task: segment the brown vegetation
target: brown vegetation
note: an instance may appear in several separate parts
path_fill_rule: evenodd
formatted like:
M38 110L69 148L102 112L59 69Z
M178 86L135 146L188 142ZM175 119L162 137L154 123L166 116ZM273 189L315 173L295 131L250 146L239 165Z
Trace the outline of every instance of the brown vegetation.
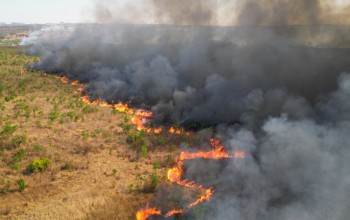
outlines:
M167 136L144 134L140 136L143 143L154 144L155 140L161 140L161 148L147 145L137 146L131 146L126 140L131 136L138 134L133 127L127 126L126 115L114 111L110 108L86 105L80 99L80 94L74 94L78 86L63 84L56 77L40 72L27 72L22 67L27 63L33 62L38 58L21 55L18 48L3 47L0 51L0 205L0 219L133 219L137 209L144 205L158 183L165 179L166 167L172 165L172 156L176 154L174 146L167 148L165 144Z

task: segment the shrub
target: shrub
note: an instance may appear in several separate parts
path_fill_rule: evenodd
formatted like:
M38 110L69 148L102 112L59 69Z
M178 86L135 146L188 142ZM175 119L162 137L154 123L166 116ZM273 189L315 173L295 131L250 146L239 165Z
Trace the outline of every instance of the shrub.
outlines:
M83 140L87 140L90 136L89 131L85 130L83 131L82 131L81 135Z
M22 192L24 191L27 186L25 182L22 178L18 179L17 178L16 182L19 188L19 191Z
M113 176L114 175L118 172L117 171L114 167L114 169L112 169Z
M82 112L87 114L97 112L97 109L96 108L92 106L87 105L82 108Z
M75 121L79 120L79 114L78 116L75 112L69 111L71 112L67 112L66 115L70 120Z
M0 97L1 97L4 90L4 86L1 82L0 84Z
M134 184L133 186L133 184L129 184L127 187L127 191L128 193L132 193L133 191Z
M36 124L37 128L43 128L42 122L40 121L36 121Z
M51 160L47 158L42 158L44 159L36 159L31 161L28 166L27 169L28 172L31 173L40 171L41 172L45 170L51 163Z
M53 106L54 111L58 111L59 107L60 106L56 103L54 103Z
M6 107L3 101L2 103L0 100L0 110L4 111L6 108Z
M93 131L93 132L92 136L95 137L103 132L102 128L95 128Z
M16 152L16 153L13 157L13 159L12 157L13 162L17 162L21 161L25 153L25 150L24 149L20 149L20 150Z
M8 102L14 100L16 96L15 94L9 94L9 95L5 97L5 101Z
M18 126L14 125L13 125L9 122L7 122L4 127L2 131L0 132L0 136L7 137L11 135L17 130Z
M154 193L157 186L159 182L159 177L155 171L154 173L150 174L149 179L149 181L145 182L144 186L142 191L145 193Z
M148 154L148 150L147 146L142 146L141 149L141 154L142 156L146 156Z
M153 163L153 168L155 171L160 168L160 163L157 161Z
M127 143L130 143L134 149L140 149L143 144L144 144L143 133L138 131L136 132L130 132L127 138Z
M27 141L27 136L25 135L17 135L13 137L12 141L12 145L15 147L17 147L21 145L21 144L25 144Z
M153 189L154 191L157 186L159 181L159 178L156 172L155 172L153 173L152 173L150 177L151 179L151 186Z
M20 165L17 163L13 163L15 164L9 164L9 166L11 169L18 170L20 169Z
M121 126L123 130L124 131L128 132L129 131L133 128L132 127L130 124L123 124L125 123L121 124Z
M70 162L66 162L61 168L63 170L69 170L67 171L72 172L72 161L68 161Z
M12 185L13 184L9 181L7 181L3 184L5 185L1 188L0 189L0 196L1 196L7 192L8 191L9 191Z
M59 118L59 112L55 111L51 111L49 114L49 119L51 122Z
M114 108L113 108L111 112L113 115L116 115L118 111Z
M40 152L42 149L43 148L39 145L37 144L33 146L33 150L36 152Z
M110 134L106 136L105 141L106 143L110 143L113 142L113 136L114 135Z

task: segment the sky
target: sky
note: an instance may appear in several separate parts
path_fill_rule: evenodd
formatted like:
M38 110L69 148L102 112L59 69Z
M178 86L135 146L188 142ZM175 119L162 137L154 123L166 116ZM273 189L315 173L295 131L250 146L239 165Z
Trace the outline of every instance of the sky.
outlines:
M104 22L105 18L104 16L100 17L95 15L99 5L106 5L106 9L112 12L109 16L115 21L131 23L155 23L160 22L152 15L152 7L147 7L152 0L0 0L0 23L57 23L62 22L69 23L92 22ZM350 8L350 0L322 0L334 9L334 11L332 11L342 15L343 23L350 24L350 19L347 15ZM244 0L231 0L232 3L238 4ZM228 0L217 0L218 2L222 1L226 2ZM102 13L106 10L102 7ZM232 11L228 11L231 15Z
M71 23L86 22L91 21L91 14L89 12L93 5L93 0L0 0L0 22L10 23L14 22L27 23L57 23L62 22Z

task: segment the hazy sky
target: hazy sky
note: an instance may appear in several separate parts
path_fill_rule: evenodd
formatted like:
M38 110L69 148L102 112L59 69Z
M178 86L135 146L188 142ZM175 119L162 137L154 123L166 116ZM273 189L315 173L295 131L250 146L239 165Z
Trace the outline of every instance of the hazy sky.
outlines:
M36 23L43 23L66 22L78 22L91 21L91 15L89 12L93 4L93 0L0 0L0 22L4 22L8 23L13 22Z
M151 4L152 0L0 0L0 22L4 22L9 23L13 22L30 23L47 23L70 22L74 23L83 22L102 22L110 20L116 22L145 23L150 23L165 22L154 16L154 11ZM350 9L350 0L322 0L326 6L332 8L332 14L327 14L327 19L333 23L350 24L350 17L348 16ZM247 0L212 0L216 2L229 2L233 5L238 5ZM220 12L218 18L219 22L222 14L224 20L227 20L227 13ZM234 15L232 8L228 7L228 15ZM163 0L166 1L177 1L175 0ZM220 4L225 6L228 4ZM228 21L232 21L231 17ZM280 0L283 1L290 1L288 0ZM105 12L110 11L110 13Z

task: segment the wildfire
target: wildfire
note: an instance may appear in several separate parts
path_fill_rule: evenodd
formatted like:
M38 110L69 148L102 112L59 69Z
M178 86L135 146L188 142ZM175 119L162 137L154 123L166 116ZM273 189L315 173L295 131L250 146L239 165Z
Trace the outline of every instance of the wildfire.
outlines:
M224 146L220 145L220 141L215 139L211 139L210 142L213 149L208 151L190 152L181 152L179 157L176 160L176 166L170 169L169 169L167 177L169 181L179 185L185 187L197 190L201 195L193 202L188 205L186 210L182 209L174 209L167 212L164 216L169 217L178 214L186 213L187 210L203 202L210 201L213 195L214 191L212 188L206 188L201 185L197 185L194 181L190 181L186 179L182 179L184 172L183 168L184 160L191 160L199 158L206 159L212 159L216 160L228 158L245 158L245 151L235 151L232 155L225 151ZM82 101L88 104L114 108L118 111L131 115L131 123L135 125L137 130L141 131L159 133L163 132L163 128L151 128L147 126L147 121L153 118L152 112L141 109L132 109L128 104L120 102L114 105L98 99L91 101L88 96L81 97ZM136 220L145 220L154 215L162 215L162 212L156 208L149 208L148 205L145 209L139 210L136 215ZM181 129L175 129L174 127L170 127L168 132L172 134L182 134L185 132ZM189 136L189 133L185 134Z
M85 89L83 88L85 87L82 87L78 88L75 92L74 90L74 94L82 94Z
M58 78L62 83L67 84L68 84L69 80L67 77L63 76L64 77L55 76L55 78Z
M174 127L171 127L168 132L172 134L178 134L179 135L183 133L183 130L179 129L175 129Z
M62 83L67 84L69 83L69 78L65 76L61 77L59 76L55 76L55 78L59 79ZM85 85L81 83L77 80L73 81L70 84L70 85L75 86L83 86ZM80 94L84 91L84 87L80 87L82 88L78 88L77 91L74 92L74 94Z
M190 181L186 179L182 179L184 172L183 168L184 160L190 160L198 158L207 159L212 159L216 160L228 158L245 158L245 151L235 151L233 155L231 155L224 150L224 146L220 145L219 140L211 139L210 141L211 145L214 149L210 151L202 151L193 153L187 152L181 152L180 155L176 160L176 166L170 169L169 169L167 177L169 181L177 184L181 186L198 190L200 194L199 198L187 206L187 210L203 202L210 201L214 192L213 188L206 188L201 185L196 184L194 181ZM186 210L180 209L171 210L165 214L165 217L169 217L178 214L182 214L186 212ZM157 215L161 215L158 212ZM147 216L150 217L151 215ZM137 217L138 220L140 219Z
M183 166L184 164L184 160L191 160L199 158L204 159L212 159L216 160L228 158L245 158L245 151L234 151L232 155L225 151L224 146L220 145L220 141L212 138L210 142L213 149L208 151L190 152L181 152L179 157L175 159L176 163L175 167L169 169L167 177L169 181L184 187L195 189L200 193L200 197L188 205L187 204L187 209L174 209L167 212L164 216L169 217L178 214L186 213L189 209L203 202L210 201L214 192L213 188L206 188L201 185L197 184L193 181L190 181L186 179L182 179L184 172ZM153 112L142 109L132 109L128 104L120 102L116 104L106 102L99 99L91 101L88 96L82 96L81 99L85 104L94 105L105 107L110 107L116 109L117 111L131 115L131 123L135 125L138 131L153 132L158 134L164 131L164 129L160 127L156 128L151 128L147 126L147 121L153 118ZM155 207L150 209L148 204L145 209L139 210L136 214L136 220L147 220L150 216L157 215L162 215L162 212ZM177 134L179 135L184 133L184 129L178 129L171 127L166 131L172 134ZM66 84L69 82L67 77L55 77L60 79L62 83ZM70 85L80 85L78 81L73 81ZM85 89L80 87L77 91L81 94ZM187 131L185 134L190 135Z
M149 217L155 215L161 215L161 211L156 209L157 208L149 208L147 204L147 207L145 209L139 210L136 214L136 219L139 220L145 220Z
M76 85L80 85L79 81L76 80L76 81L71 82L71 85L76 86Z
M131 123L135 126L138 131L143 131L149 133L154 133L158 134L164 132L164 129L161 127L156 127L154 128L147 126L147 122L153 118L153 112L142 109L134 109L130 107L127 103L118 102L117 104L111 104L107 102L97 99L93 101L92 102L88 96L82 96L81 99L84 103L91 105L95 105L105 107L109 107L114 108L118 111L132 116L131 119ZM172 134L177 134L179 135L184 134L188 136L190 135L189 132L184 133L186 132L182 129L177 129L173 127L170 127L168 131L166 131ZM81 93L85 89L81 88L77 90Z
M176 210L172 210L168 212L165 216L165 217L169 217L177 214L183 214L187 211L180 209Z

